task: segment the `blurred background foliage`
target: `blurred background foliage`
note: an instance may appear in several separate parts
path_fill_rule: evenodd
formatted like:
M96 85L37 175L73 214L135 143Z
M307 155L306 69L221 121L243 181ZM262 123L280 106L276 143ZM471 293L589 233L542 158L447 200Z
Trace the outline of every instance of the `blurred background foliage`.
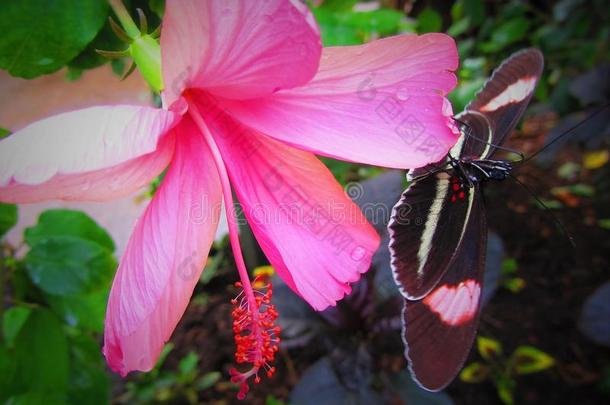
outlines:
M165 361L169 346L154 372L120 381L107 370L99 348L107 296L117 260L112 239L94 220L79 212L63 210L45 211L36 225L25 230L22 245L11 246L4 239L0 248L0 314L2 331L0 342L0 403L15 404L199 403L209 389L232 399L236 390L224 381L225 369L205 369L198 354L187 347L175 362ZM404 33L446 32L455 38L460 52L459 86L449 95L456 113L462 110L501 61L516 50L534 45L545 54L545 69L530 110L549 118L541 125L550 140L610 100L610 8L606 0L563 0L559 1L403 0L362 1L352 0L315 0L308 2L320 26L325 46L362 44L381 37ZM123 46L106 23L111 12L105 0L24 0L0 2L0 68L17 77L30 79L64 69L67 80L77 80L83 72L110 62L116 75L122 77L131 61L118 59L111 62L97 54L95 49L122 50ZM567 186L555 187L546 201L550 208L575 207L584 199L594 198L600 213L596 223L601 228L610 229L610 215L607 204L610 187L607 182L609 121L607 112L572 137L586 149L585 157L566 161L558 169L558 177L571 183ZM379 328L393 330L390 323L372 322L370 311L381 306L380 299L359 301L357 306L349 308L354 298L334 313L317 318L311 313L284 320L300 333L313 329L311 340L323 329L326 342L342 350L354 348L339 340L346 332L355 336L357 348L370 347L379 337ZM579 326L582 332L600 345L609 345L608 286L587 301ZM473 362L463 373L464 381L492 380L505 404L514 397L513 375L493 373L490 363ZM398 387L396 398L403 400L414 394L414 403L451 403L448 397L427 397L393 374L360 374L381 386ZM224 241L214 247L202 284L213 290L216 278L224 282L232 262ZM342 184L376 177L384 170L323 159ZM333 349L325 348L315 371L303 374L305 382L291 382L296 388L291 398L303 398L303 386L330 372L342 381L335 395L344 393L345 380L336 369L329 371L327 359L337 355ZM526 287L524 280L516 275L517 261L509 257L496 266L498 283L516 295ZM164 0L130 0L125 2L132 12L141 7L153 29L160 24L164 8ZM17 223L18 209L14 205L0 204L0 238ZM610 366L606 365L605 372L594 380L601 395L610 395ZM204 312L216 302L210 293L197 292L193 305ZM527 350L545 361L543 370L555 363L553 358L531 347ZM283 404L273 395L255 394L258 403ZM582 170L596 171L591 184L581 182ZM365 282L359 292L382 284L372 272L375 279ZM377 399L376 394L365 390L355 400ZM359 349L356 362L369 361L368 354ZM401 175L391 188L401 191ZM502 393L501 384L509 384L510 394ZM353 326L354 315L365 320ZM228 300L227 291L222 286L222 299ZM486 369L484 378L475 373ZM0 138L9 131L0 129ZM552 126L563 130L549 131Z

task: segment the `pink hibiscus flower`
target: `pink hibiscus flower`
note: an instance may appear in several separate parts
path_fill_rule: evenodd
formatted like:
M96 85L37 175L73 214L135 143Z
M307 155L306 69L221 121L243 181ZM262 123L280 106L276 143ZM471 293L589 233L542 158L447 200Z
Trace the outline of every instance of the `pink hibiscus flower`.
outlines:
M111 368L124 375L131 370L150 370L187 306L213 241L223 199L225 209L233 207L232 188L238 197L250 226L272 265L288 286L319 311L341 299L368 268L379 241L377 235L314 153L350 161L396 168L416 168L442 158L457 139L446 94L454 87L458 57L453 39L441 34L402 35L359 46L322 48L318 29L311 13L298 0L240 1L236 0L168 1L161 36L162 96L164 109L121 105L93 107L54 116L34 123L0 142L0 202L25 203L51 199L102 201L122 196L142 188L168 167L161 186L136 225L113 282L106 317L104 353ZM234 213L228 209L230 237L244 292L237 302L237 334L246 331L247 341L238 337L238 361L252 363L251 371L233 374L240 383L266 366L277 342L267 295L252 289L239 247L238 231Z

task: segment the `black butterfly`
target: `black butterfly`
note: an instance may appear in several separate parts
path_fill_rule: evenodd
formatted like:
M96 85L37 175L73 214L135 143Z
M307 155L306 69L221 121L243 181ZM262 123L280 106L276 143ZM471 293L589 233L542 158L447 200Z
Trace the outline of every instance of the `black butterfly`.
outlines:
M476 98L454 119L460 126L461 136L442 162L409 172L408 177L412 182L394 208L389 226L391 262L395 280L404 298L403 321L403 338L407 358L412 376L423 388L434 391L442 389L451 382L463 366L473 342L479 322L483 272L485 265L487 229L481 186L489 180L502 180L510 176L512 162L494 159L494 155L521 118L532 96L543 69L543 56L539 50L527 49L512 55L497 68Z

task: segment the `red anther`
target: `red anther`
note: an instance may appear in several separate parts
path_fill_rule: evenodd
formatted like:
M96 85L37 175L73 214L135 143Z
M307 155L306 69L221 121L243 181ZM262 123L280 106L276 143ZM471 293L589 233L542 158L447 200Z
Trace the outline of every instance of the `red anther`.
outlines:
M456 202L456 198L457 199L455 195L452 195L451 198L451 202Z
M275 359L275 354L279 351L280 333L280 328L274 324L278 314L273 304L271 304L272 288L271 283L265 283L262 288L253 288L254 297L242 298L243 292L239 294L237 298L231 301L234 307L232 311L234 338L236 346L235 359L238 364L250 363L252 367L247 372L240 372L234 368L228 371L231 375L231 382L240 384L240 390L237 397L241 400L245 398L249 389L247 380L254 375L254 382L258 384L261 380L258 375L259 369L267 370L266 375L270 378L275 372L275 367L269 366ZM257 276L254 281L260 281L261 277Z
M454 191L456 191L460 189L460 186L456 183L454 183L452 187Z
M464 199L465 195L465 194L463 191L459 193L459 197L460 199Z

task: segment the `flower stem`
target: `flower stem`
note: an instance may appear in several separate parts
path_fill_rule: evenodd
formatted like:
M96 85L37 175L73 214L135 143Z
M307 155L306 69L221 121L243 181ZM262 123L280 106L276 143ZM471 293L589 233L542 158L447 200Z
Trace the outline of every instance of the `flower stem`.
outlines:
M128 11L121 0L109 0L110 5L120 22L123 28L132 39L140 36L140 31L139 29L131 17Z

